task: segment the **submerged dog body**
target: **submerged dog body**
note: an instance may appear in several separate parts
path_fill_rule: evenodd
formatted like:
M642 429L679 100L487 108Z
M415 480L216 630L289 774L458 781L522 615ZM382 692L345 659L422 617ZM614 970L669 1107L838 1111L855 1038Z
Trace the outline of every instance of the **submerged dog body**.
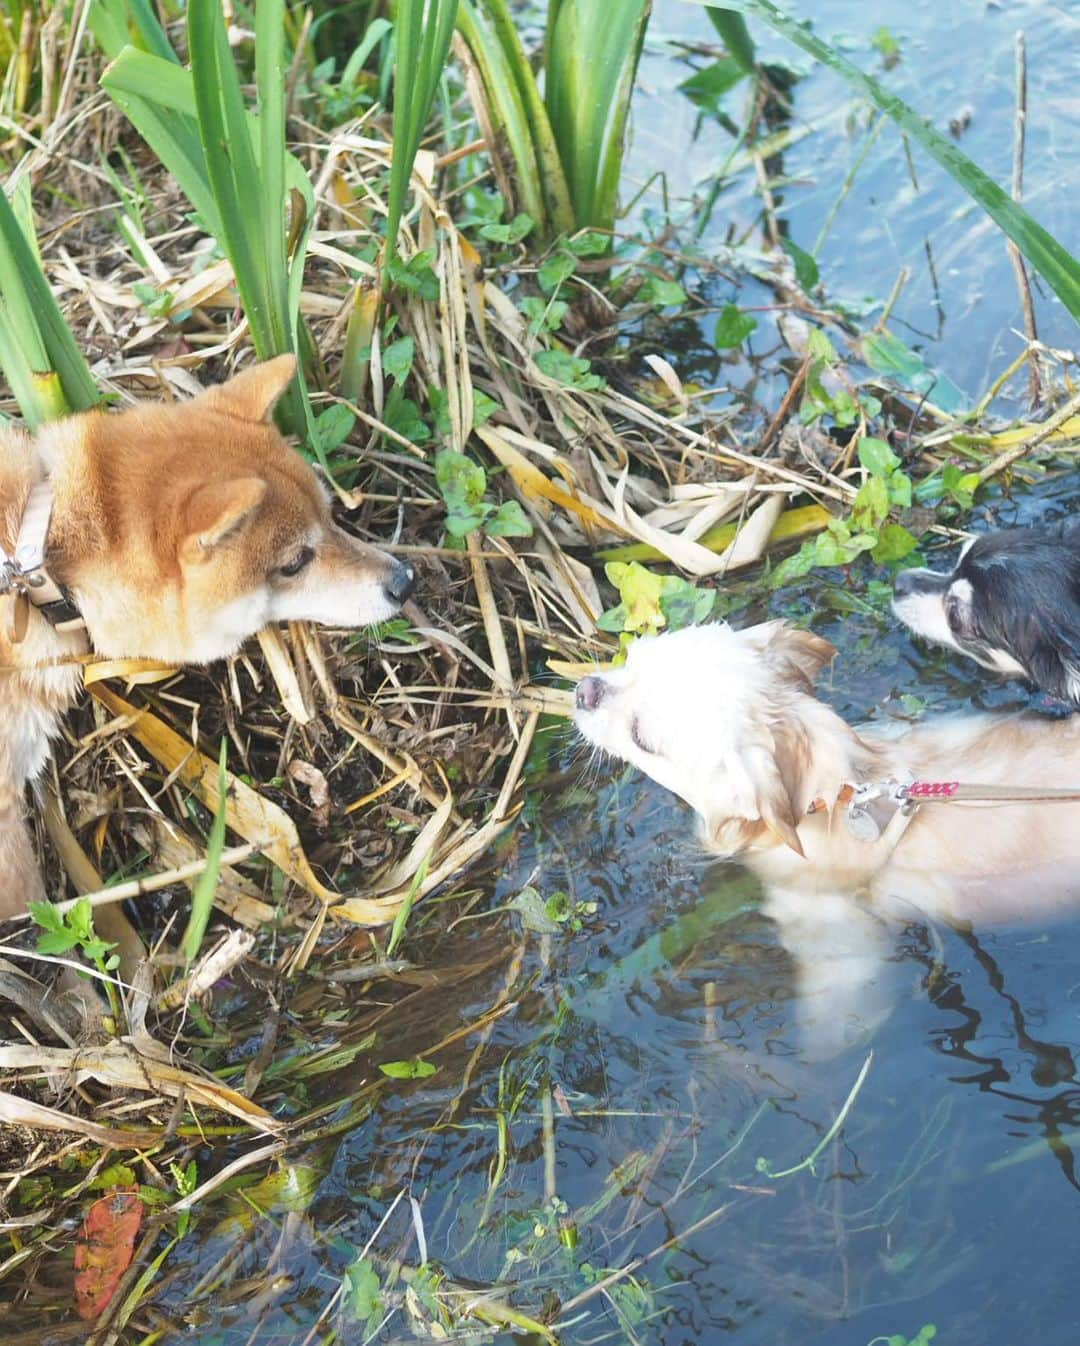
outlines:
M708 849L738 859L761 877L766 889L765 911L780 922L781 938L796 960L803 992L825 995L834 1014L857 1013L887 953L887 918L908 920L921 914L950 921L1006 921L1068 909L1080 900L1080 801L1024 804L925 803L898 829L887 824L878 840L862 840L850 831L840 799L846 785L910 777L1014 786L1080 787L1080 717L1052 721L1032 714L946 718L919 724L899 734L853 729L812 694L812 680L835 652L827 642L777 621L738 632L721 625L698 627L634 643L624 667L581 679L576 696L576 723L585 739L642 770L695 808Z
M1000 530L977 537L965 547L952 571L940 573L925 569L903 570L896 578L893 611L916 635L964 654L997 673L1023 678L1058 699L1080 705L1080 521L1070 521L1056 526Z
M271 421L272 408L294 375L293 356L265 362L184 404L148 405L118 414L86 413L46 426L33 438L19 432L0 432L0 541L12 555L31 486L47 477L54 497L47 547L47 571L70 594L85 623L85 632L61 634L33 607L22 640L14 640L8 619L0 625L0 918L17 912L43 892L24 816L24 786L42 770L59 716L74 701L79 685L78 668L57 661L92 648L104 657L148 657L176 663L205 663L234 653L246 638L276 620L305 619L352 628L396 614L413 583L412 569L351 537L333 523L328 498L313 470L286 444Z

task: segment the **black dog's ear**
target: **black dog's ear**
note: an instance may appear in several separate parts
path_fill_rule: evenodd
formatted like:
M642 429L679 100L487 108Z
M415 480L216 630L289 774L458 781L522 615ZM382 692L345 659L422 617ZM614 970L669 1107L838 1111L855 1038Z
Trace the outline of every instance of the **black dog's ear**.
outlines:
M1080 706L1080 628L1036 608L1028 625L1029 649L1018 653L1021 662L1038 688L1061 700Z
M1080 706L1080 548L1063 541L1060 533L1020 530L1014 543L1007 533L1000 534L1013 548L973 574L976 638L989 651L999 650L1012 657L1039 689L1063 701ZM1079 531L1073 537L1080 542Z

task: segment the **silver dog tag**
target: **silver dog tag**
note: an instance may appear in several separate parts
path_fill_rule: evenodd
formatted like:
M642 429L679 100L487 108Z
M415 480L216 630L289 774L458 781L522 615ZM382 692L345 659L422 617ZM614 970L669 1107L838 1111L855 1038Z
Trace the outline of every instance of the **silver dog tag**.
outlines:
M881 828L868 810L853 804L847 809L846 819L848 828L854 838L859 841L870 843L877 841L881 834Z

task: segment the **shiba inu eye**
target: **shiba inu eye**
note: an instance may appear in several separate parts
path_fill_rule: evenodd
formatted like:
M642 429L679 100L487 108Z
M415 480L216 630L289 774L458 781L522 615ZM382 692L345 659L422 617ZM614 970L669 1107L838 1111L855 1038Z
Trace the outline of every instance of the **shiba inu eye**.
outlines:
M278 567L278 573L285 577L295 577L311 563L315 556L315 550L309 546L303 546L291 560Z

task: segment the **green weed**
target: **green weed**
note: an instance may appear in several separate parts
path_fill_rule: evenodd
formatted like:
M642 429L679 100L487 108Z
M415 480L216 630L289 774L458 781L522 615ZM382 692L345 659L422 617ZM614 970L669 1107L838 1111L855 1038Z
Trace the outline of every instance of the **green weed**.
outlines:
M485 498L487 489L487 474L485 469L465 455L452 450L442 450L435 457L436 484L447 508L446 531L452 543L461 543L469 532L482 531L491 536L521 537L532 536L532 526L517 500L506 501L499 505Z
M621 656L636 637L654 635L663 629L675 630L706 621L713 612L717 597L715 590L701 588L677 576L659 574L636 562L610 562L605 565L605 575L619 593L620 603L603 613L597 623L599 629L619 634Z

